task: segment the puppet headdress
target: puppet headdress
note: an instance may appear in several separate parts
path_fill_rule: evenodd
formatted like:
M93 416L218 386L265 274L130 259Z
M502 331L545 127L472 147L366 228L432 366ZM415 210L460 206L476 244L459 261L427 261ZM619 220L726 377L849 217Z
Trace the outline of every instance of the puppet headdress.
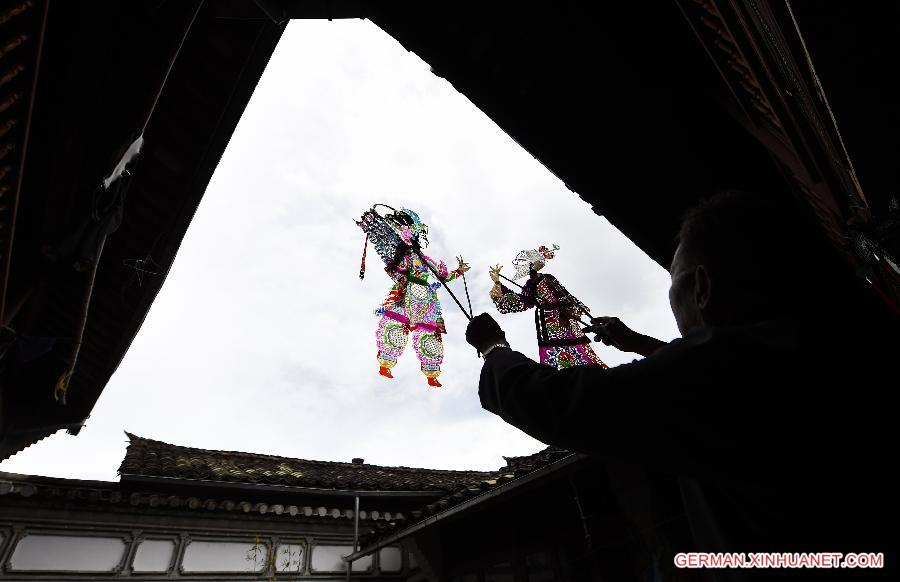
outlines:
M414 211L406 208L403 208L393 213L392 217L398 228L398 233L405 242L409 245L415 238L422 247L427 246L428 242L427 234L428 232L428 226L422 222L418 214Z
M542 245L536 249L523 250L518 253L512 262L516 272L515 273L514 279L519 279L528 276L535 262L540 261L544 262L555 257L555 251L560 249L559 245L554 244L549 247Z

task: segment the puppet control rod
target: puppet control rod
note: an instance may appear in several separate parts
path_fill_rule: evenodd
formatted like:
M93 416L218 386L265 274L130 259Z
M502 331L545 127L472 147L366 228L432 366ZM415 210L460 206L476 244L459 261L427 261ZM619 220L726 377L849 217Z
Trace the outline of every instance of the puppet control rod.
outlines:
M506 281L515 285L521 289L524 289L524 287L511 279L503 275L498 273L499 277L503 278ZM592 325L583 321L582 319L578 318L577 321L586 326ZM594 317L588 312L585 313L591 320Z

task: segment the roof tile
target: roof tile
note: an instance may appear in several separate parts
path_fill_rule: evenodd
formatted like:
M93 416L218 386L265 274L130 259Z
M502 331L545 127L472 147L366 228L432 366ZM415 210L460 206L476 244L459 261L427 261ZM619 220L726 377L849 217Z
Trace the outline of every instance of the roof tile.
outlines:
M450 493L483 480L497 477L497 472L442 470L307 460L241 452L217 451L174 445L126 433L130 441L119 471L123 478L146 477L174 478L178 479L265 484L333 489L397 491L429 491L441 493Z
M532 455L515 457L503 457L508 462L506 466L497 471L487 474L491 478L483 478L467 483L462 484L444 496L420 508L409 512L413 519L411 523L394 524L389 523L370 530L368 535L363 534L363 544L368 544L401 528L410 527L419 521L439 512L444 511L469 499L487 492L499 486L536 471L545 469L557 461L574 454L570 451L552 446L548 447Z

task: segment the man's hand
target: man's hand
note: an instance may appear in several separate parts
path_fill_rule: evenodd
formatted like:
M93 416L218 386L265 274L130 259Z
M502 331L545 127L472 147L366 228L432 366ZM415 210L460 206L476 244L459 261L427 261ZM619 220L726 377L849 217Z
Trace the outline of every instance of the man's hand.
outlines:
M591 319L591 325L582 330L587 333L596 333L595 340L614 347L622 351L636 353L643 356L649 356L665 343L659 340L636 332L627 327L618 317L599 317Z
M505 334L495 320L489 314L483 313L471 319L466 330L466 341L481 353L483 353L489 348L494 345L506 342Z

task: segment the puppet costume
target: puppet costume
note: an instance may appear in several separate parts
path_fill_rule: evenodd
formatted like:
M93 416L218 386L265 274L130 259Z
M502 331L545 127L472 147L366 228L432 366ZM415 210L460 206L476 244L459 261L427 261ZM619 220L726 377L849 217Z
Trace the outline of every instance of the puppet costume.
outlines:
M581 330L579 318L589 312L588 308L568 291L553 275L538 272L546 260L552 259L559 246L553 245L552 249L542 246L535 250L521 251L513 261L517 274L515 278L521 278L527 275L528 279L518 293L496 281L491 291L491 297L500 313L522 312L534 308L540 363L559 369L584 365L598 365L604 368L608 367L595 353L590 345L590 340Z
M386 263L385 270L394 282L384 302L374 313L380 317L376 330L377 359L381 376L393 378L390 371L404 351L411 335L413 347L430 386L441 387L437 379L440 374L444 351L442 336L446 331L437 289L444 283L451 281L462 275L468 267L463 264L451 272L443 261L438 262L418 251L422 242L427 243L427 227L412 210L403 209L394 213L389 222L370 210L364 215L360 225L374 241L375 247ZM441 281L431 281L435 274Z
M411 335L414 350L421 364L421 371L427 377L434 380L439 376L443 355L443 342L441 337L446 331L437 290L440 286L439 282L429 282L431 272L419 257L412 253L407 253L396 267L388 272L395 282L384 304L375 311L381 316L376 333L376 341L378 348L377 358L382 374L390 377L390 370L402 354ZM462 274L459 270L450 271L442 261L438 263L423 254L423 260L428 261L444 282L449 282ZM433 385L437 382L428 382Z

